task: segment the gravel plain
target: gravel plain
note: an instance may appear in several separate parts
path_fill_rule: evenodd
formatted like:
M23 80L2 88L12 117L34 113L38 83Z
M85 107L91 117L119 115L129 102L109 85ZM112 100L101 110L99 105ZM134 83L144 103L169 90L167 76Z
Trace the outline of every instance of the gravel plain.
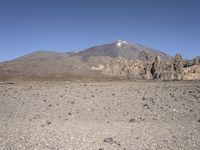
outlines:
M18 81L14 82L0 82L0 150L94 150L200 150L200 81L187 81L161 82L147 81L129 82L125 81L121 82L116 81L108 82L87 82L47 81L31 81L27 82Z

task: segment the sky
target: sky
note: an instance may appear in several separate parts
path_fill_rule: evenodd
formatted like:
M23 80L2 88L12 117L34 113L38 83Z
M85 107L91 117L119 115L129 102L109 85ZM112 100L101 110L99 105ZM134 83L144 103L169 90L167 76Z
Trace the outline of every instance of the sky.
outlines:
M182 54L185 59L190 59L200 55L200 0L0 0L0 62L10 60L23 55L39 50L43 50L64 52L78 50L83 50L90 47L116 41L120 39L130 41L174 55L178 52Z

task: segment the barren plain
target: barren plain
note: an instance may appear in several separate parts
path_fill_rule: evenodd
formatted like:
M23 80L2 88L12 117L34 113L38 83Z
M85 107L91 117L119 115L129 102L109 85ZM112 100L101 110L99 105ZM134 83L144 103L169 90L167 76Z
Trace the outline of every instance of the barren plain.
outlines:
M130 82L126 81L120 82L116 81L108 82L90 82L85 83L81 82L53 81L18 81L14 82L0 82L0 149L3 150L67 150L155 150L200 150L200 81L177 81L171 82L145 81Z

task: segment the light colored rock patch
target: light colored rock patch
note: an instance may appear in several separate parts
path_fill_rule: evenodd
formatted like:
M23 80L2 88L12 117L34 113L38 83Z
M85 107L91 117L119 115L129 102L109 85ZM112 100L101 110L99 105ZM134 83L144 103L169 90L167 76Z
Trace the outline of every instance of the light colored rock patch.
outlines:
M91 69L94 70L103 70L104 68L104 66L100 64L99 65L98 67L92 66Z
M200 65L194 65L196 66L192 66L190 67L184 68L183 76L182 79L185 80L200 80Z

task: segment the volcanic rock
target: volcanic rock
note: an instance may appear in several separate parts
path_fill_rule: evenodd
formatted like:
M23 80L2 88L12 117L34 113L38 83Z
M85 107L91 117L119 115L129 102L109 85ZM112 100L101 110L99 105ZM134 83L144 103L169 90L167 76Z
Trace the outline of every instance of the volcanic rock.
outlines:
M151 72L153 79L159 79L160 78L161 70L161 62L160 57L158 54L155 58L155 60L152 65Z

